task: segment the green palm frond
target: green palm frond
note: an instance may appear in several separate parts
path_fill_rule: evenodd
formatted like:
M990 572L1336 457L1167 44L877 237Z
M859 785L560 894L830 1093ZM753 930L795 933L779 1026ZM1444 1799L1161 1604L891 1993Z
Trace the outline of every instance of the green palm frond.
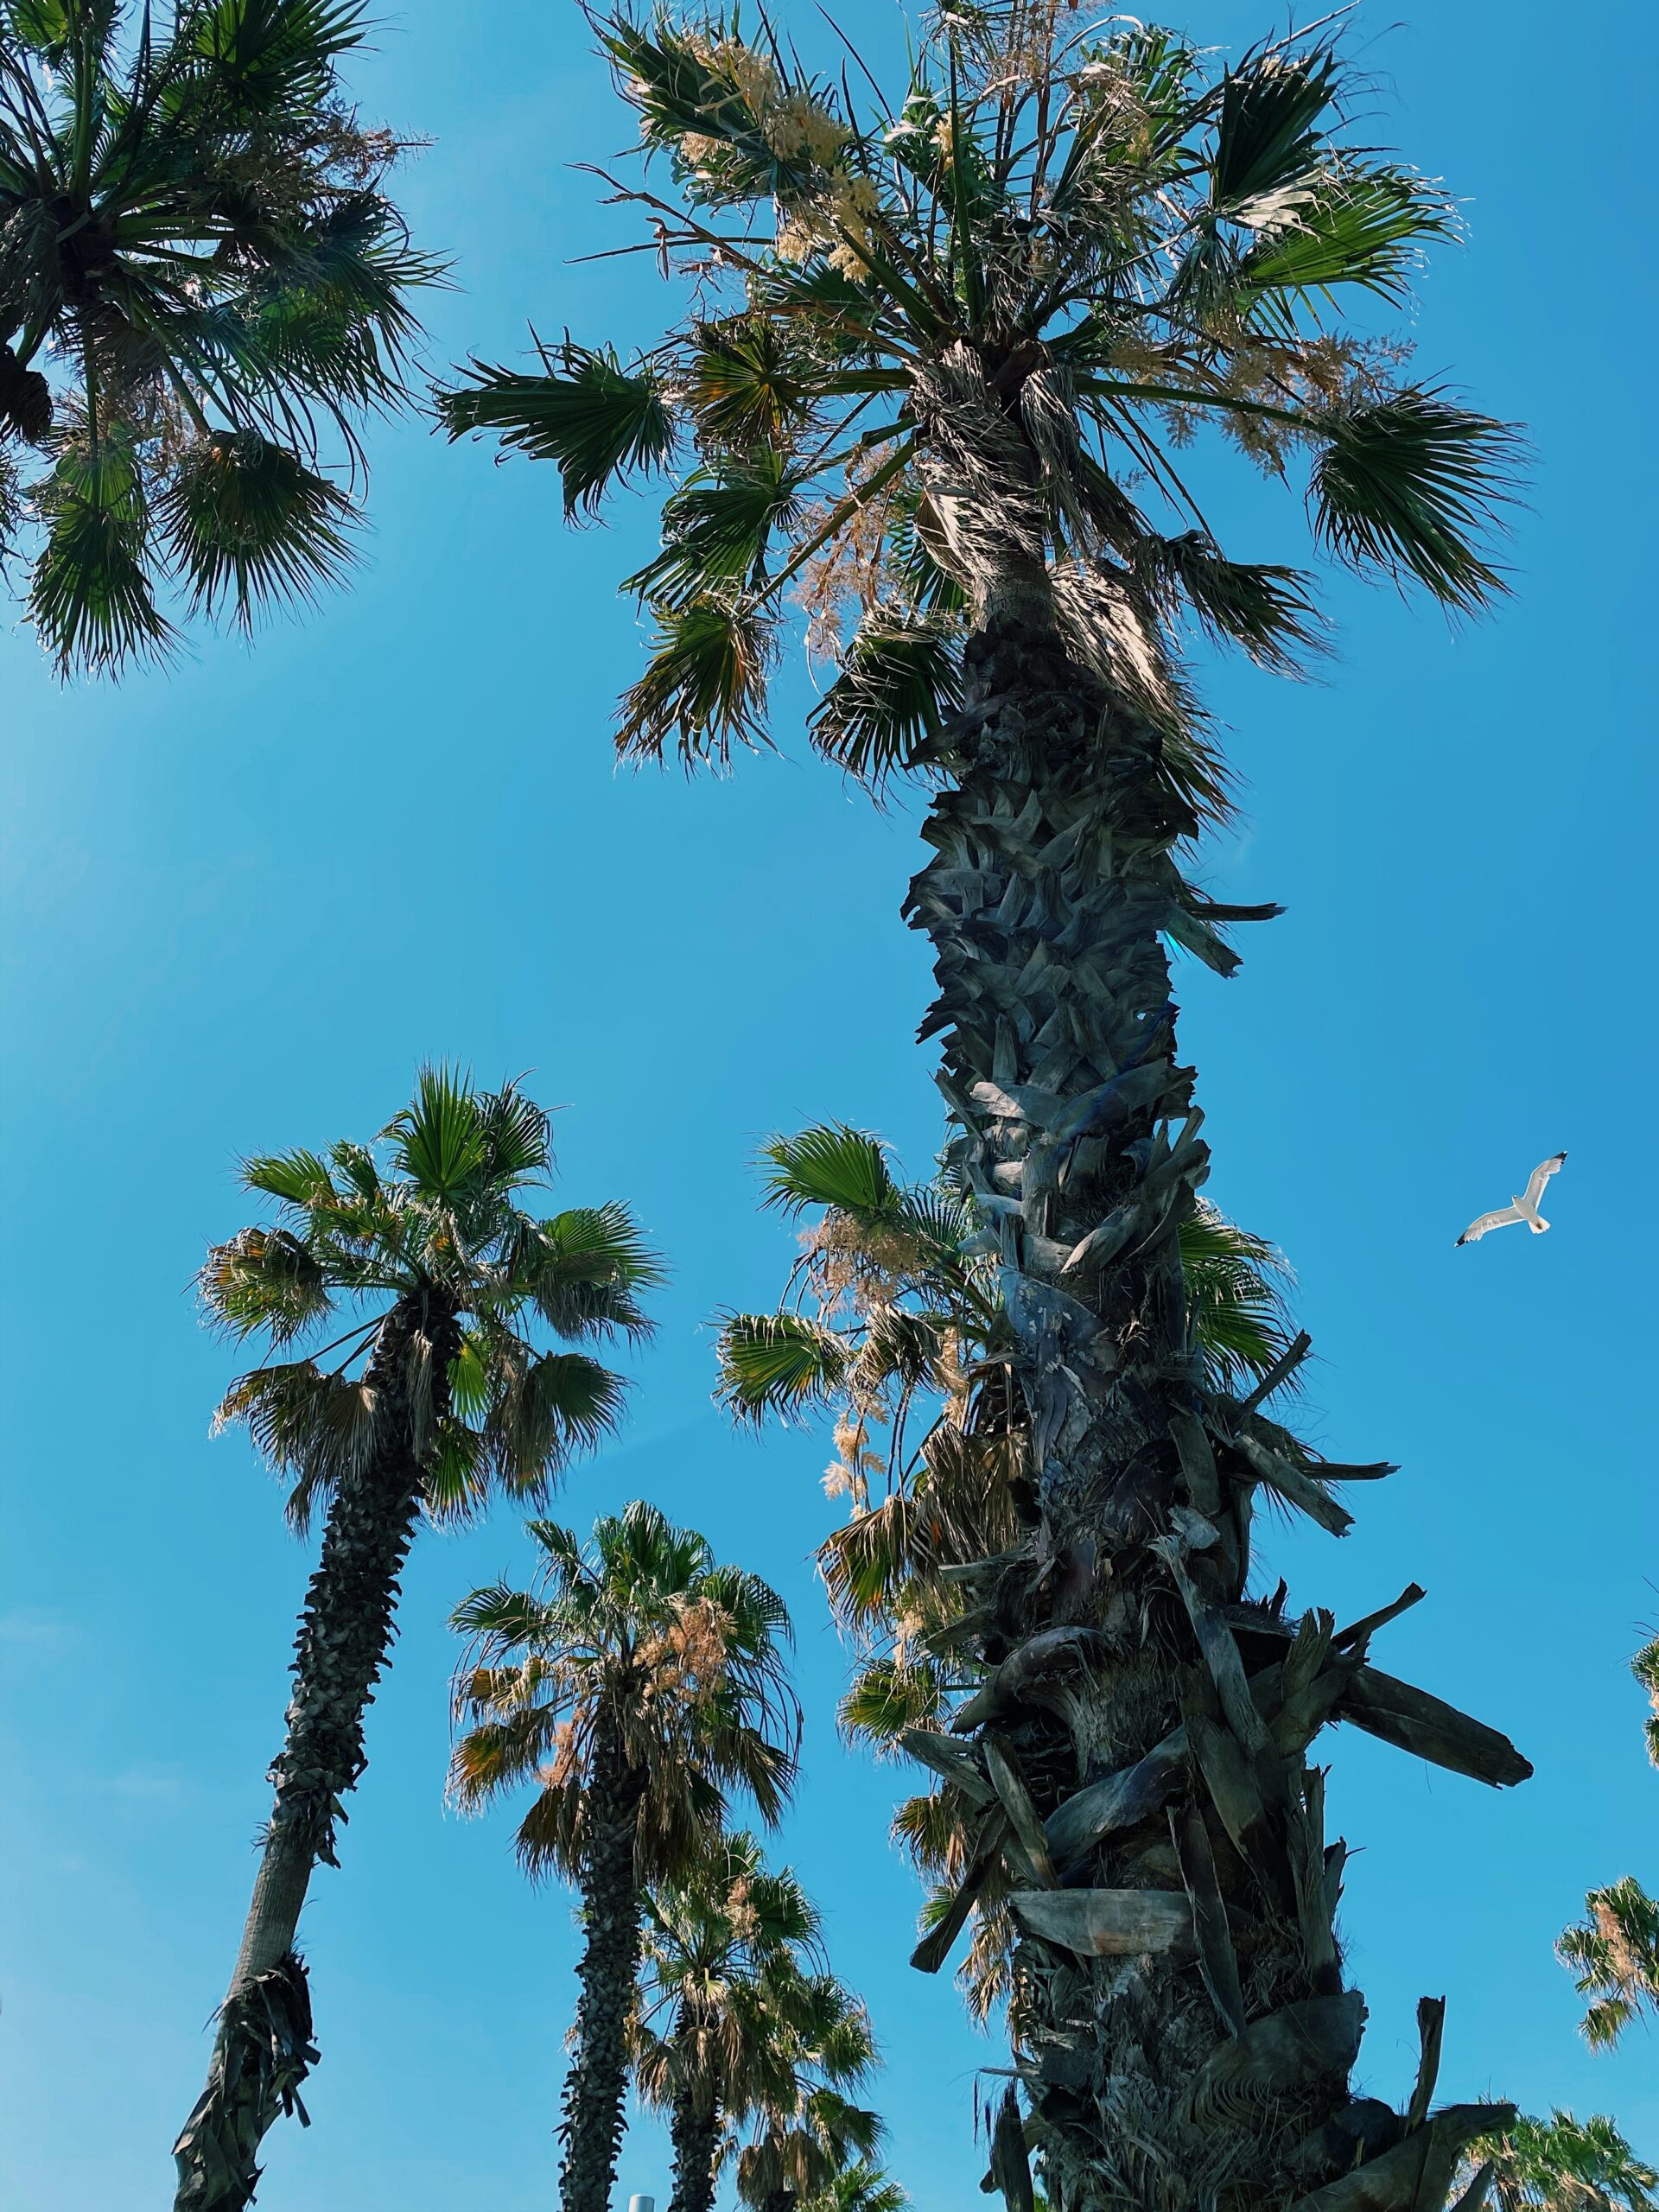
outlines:
M775 530L787 525L795 514L797 482L782 452L762 445L715 469L696 474L664 504L663 550L645 568L625 580L621 588L657 607L676 609L711 589L736 588L763 581L766 550Z
M845 1736L884 1748L892 1745L906 1728L937 1728L950 1710L942 1670L931 1660L902 1661L885 1654L861 1668L838 1707L838 1725Z
M1267 1372L1289 1348L1295 1333L1286 1300L1294 1279L1282 1255L1270 1243L1241 1229L1202 1198L1179 1230L1179 1254L1187 1299L1190 1337L1221 1388L1228 1389Z
M1234 215L1306 179L1319 164L1323 149L1322 121L1338 96L1343 73L1337 51L1327 39L1294 53L1278 42L1256 48L1223 77L1210 166L1211 204Z
M150 513L143 478L135 453L111 439L98 446L74 446L63 453L50 479L34 491L37 510L46 524L46 542L35 561L29 591L29 618L63 674L78 668L100 672L117 669L135 656L162 654L173 642L174 631L156 606L158 581L149 560Z
M876 787L915 762L922 745L940 736L946 718L960 702L961 682L957 641L950 629L923 615L879 614L866 618L842 656L839 672L810 716L808 728L814 748L853 776Z
M1258 296L1275 312L1282 327L1288 327L1289 303L1350 283L1395 305L1404 305L1425 245L1457 236L1453 210L1440 194L1408 172L1380 170L1348 175L1339 168L1319 178L1303 193L1292 194L1279 219L1265 229L1237 261L1232 279L1243 297Z
M900 1195L888 1167L885 1148L876 1137L845 1124L819 1124L790 1138L776 1135L763 1147L763 1205L792 1217L810 1206L831 1208L871 1221L893 1219Z
M299 601L341 579L349 563L353 507L345 494L295 454L253 433L226 432L192 448L178 466L158 510L170 562L191 594L194 607L212 616L228 601L238 627L251 629L255 613L279 601Z
M722 1316L717 1350L716 1402L735 1417L758 1424L772 1415L789 1421L830 1402L844 1376L849 1354L839 1335L804 1316L786 1313L735 1314Z
M1510 494L1520 447L1514 428L1460 407L1433 389L1410 386L1386 397L1358 404L1332 416L1329 442L1314 463L1312 492L1316 528L1337 556L1356 568L1374 568L1397 577L1412 576L1450 607L1471 610L1505 588L1498 574L1475 549L1479 537L1491 528L1497 508Z
M671 747L688 765L701 760L728 760L733 743L753 748L767 743L764 721L768 672L775 651L771 626L756 608L709 595L657 607L657 632L645 671L624 694L617 742L626 757L660 759Z
M1583 1921L1563 1932L1557 1943L1558 1956L1575 1974L1575 1988L1590 2001L1582 2029L1592 2049L1611 2048L1634 2019L1659 2014L1659 1904L1632 1875L1587 1893Z
M666 466L677 442L675 426L658 379L646 363L625 371L613 350L587 350L567 340L556 347L538 345L543 373L524 373L474 360L470 382L436 395L437 417L452 439L471 433L493 433L504 448L559 464L567 515L594 512L611 484Z
M1319 618L1310 596L1307 579L1288 567L1232 563L1202 533L1193 531L1169 540L1147 531L1135 547L1141 575L1155 594L1173 607L1186 606L1211 636L1240 645L1257 664L1283 674L1295 673L1308 653L1319 650L1324 642Z

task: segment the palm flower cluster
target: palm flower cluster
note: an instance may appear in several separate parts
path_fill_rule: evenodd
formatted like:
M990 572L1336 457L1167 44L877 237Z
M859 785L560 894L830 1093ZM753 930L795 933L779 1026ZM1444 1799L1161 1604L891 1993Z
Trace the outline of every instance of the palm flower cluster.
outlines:
M1357 89L1329 33L1262 45L1222 72L1175 35L1117 18L1098 26L1049 0L956 6L931 18L902 99L810 72L762 25L754 40L722 16L604 19L600 35L664 189L607 180L652 224L652 251L693 281L693 307L663 344L632 360L565 339L529 372L480 363L439 404L452 435L477 430L561 467L568 512L589 512L620 478L666 476L661 552L629 581L657 626L649 665L625 697L619 738L625 753L719 759L765 740L766 687L793 596L805 604L809 641L836 664L810 727L819 750L863 776L925 764L956 697L965 622L1044 580L1074 652L1171 729L1190 721L1177 653L1184 624L1236 643L1268 666L1291 666L1319 637L1305 576L1227 558L1188 484L1181 449L1212 428L1275 479L1305 481L1315 537L1338 560L1421 584L1452 608L1471 607L1502 587L1480 543L1509 479L1512 434L1410 372L1409 349L1375 320L1401 307L1423 247L1455 234L1454 207L1440 188L1358 138L1349 120Z
M982 1685L968 1645L987 1625L968 1582L988 1559L1016 1556L1036 1519L1028 1408L1016 1378L1017 1339L1006 1310L996 1235L947 1172L931 1185L902 1183L877 1138L844 1125L819 1125L765 1147L764 1202L791 1217L814 1212L779 1311L727 1315L720 1340L721 1400L742 1421L833 1415L836 1454L823 1481L828 1495L849 1499L849 1516L823 1544L818 1559L834 1611L860 1651L841 1718L848 1733L886 1749L938 1750L927 1738L968 1709ZM1294 1338L1284 1313L1288 1273L1280 1255L1201 1199L1179 1228L1179 1256L1193 1340L1217 1387L1243 1386L1283 1367L1306 1341ZM917 1961L935 1969L963 1923L946 1916L969 1869L974 1808L949 1778L899 1806L893 1832L936 1887ZM1017 1883L998 1866L978 1885L975 1937L961 1974L965 1993L981 2018L1007 1990L1007 1927L1001 1897Z
M250 625L257 612L334 581L346 565L362 418L401 399L407 350L417 330L409 295L439 275L438 264L414 248L385 184L401 143L359 118L340 89L340 62L364 41L364 0L175 0L168 18L111 0L9 0L0 12L0 549L29 548L27 613L61 671L115 669L136 654L164 651L175 632L162 603L170 589L188 610Z

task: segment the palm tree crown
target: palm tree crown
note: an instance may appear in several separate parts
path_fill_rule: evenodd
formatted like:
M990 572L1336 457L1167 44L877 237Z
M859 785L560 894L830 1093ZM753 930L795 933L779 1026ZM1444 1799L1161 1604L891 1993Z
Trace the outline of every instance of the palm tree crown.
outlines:
M715 756L765 740L765 689L791 584L810 610L809 641L840 664L812 722L815 743L860 774L923 763L957 690L957 646L969 614L1034 594L1058 618L1076 652L1166 725L1180 721L1171 627L1185 619L1283 667L1318 636L1305 578L1225 558L1190 489L1180 449L1211 425L1276 478L1304 461L1314 535L1338 559L1418 583L1453 608L1475 606L1501 588L1478 541L1509 480L1512 434L1408 373L1406 348L1364 320L1404 306L1421 249L1456 232L1447 195L1350 130L1355 86L1329 31L1262 44L1218 73L1176 35L1127 21L1079 30L1056 0L1008 0L934 15L901 98L811 75L764 25L754 42L719 14L605 18L601 39L647 154L667 157L671 196L607 181L650 217L660 259L696 276L693 309L658 347L630 362L566 340L531 372L481 364L440 403L451 435L477 430L561 467L568 512L590 512L613 482L639 472L669 475L661 553L630 581L658 626L650 666L626 697L619 741L626 752Z
M1524 2114L1499 2136L1478 2140L1468 2153L1470 2162L1490 2164L1491 2195L1500 2212L1655 2212L1655 2190L1659 2189L1659 2174L1639 2160L1611 2119L1596 2114L1582 2123L1558 2107L1547 2122Z
M37 537L27 606L43 643L62 670L117 668L133 653L164 650L174 632L157 601L170 580L193 612L226 613L245 626L269 603L299 598L340 575L348 561L352 500L326 471L330 457L360 463L356 424L402 397L404 354L417 329L408 295L441 273L434 259L415 250L384 185L400 142L359 120L340 88L340 62L365 39L364 0L175 0L164 22L103 0L9 0L0 13L0 545L32 529ZM22 463L33 448L44 472L26 481Z
M543 1333L572 1344L647 1333L639 1295L663 1278L627 1208L616 1203L544 1216L525 1208L524 1196L543 1182L551 1161L548 1116L512 1084L486 1095L449 1070L425 1069L411 1104L388 1123L378 1148L340 1141L324 1156L302 1149L245 1161L245 1186L277 1202L275 1224L250 1227L211 1253L200 1282L209 1315L238 1339L263 1334L276 1351L321 1335L348 1309L351 1325L315 1355L264 1363L234 1382L219 1411L221 1422L244 1419L267 1459L294 1478L289 1512L302 1525L316 1503L366 1465L378 1445L383 1394L364 1372L393 1308L410 1316L398 1351L428 1513L436 1519L467 1517L496 1484L515 1497L543 1498L569 1456L598 1444L620 1416L626 1383L588 1351L543 1346Z
M474 1592L454 1614L456 1629L477 1640L477 1661L459 1677L460 1701L473 1723L455 1751L452 1784L459 1802L474 1807L528 1779L540 1786L518 1828L518 1853L528 1867L578 1876L584 1866L590 1781L611 1731L620 1766L639 1779L633 1871L641 1885L682 1872L721 1821L731 1789L746 1791L769 1827L778 1821L793 1783L799 1720L785 1662L790 1630L784 1604L760 1577L715 1563L702 1537L673 1527L656 1508L638 1502L597 1523L590 1547L551 1522L528 1524L542 1560L542 1587L518 1592L504 1584Z

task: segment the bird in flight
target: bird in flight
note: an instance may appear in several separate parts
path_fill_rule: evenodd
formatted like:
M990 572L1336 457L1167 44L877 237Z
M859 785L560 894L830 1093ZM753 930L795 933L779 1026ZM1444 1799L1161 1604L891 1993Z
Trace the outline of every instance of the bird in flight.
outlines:
M1544 1233L1550 1226L1538 1211L1547 1180L1561 1168L1567 1156L1565 1149L1540 1164L1532 1173L1523 1196L1514 1196L1509 1206L1485 1213L1476 1219L1457 1240L1459 1247L1478 1240L1491 1230L1524 1221L1534 1234Z

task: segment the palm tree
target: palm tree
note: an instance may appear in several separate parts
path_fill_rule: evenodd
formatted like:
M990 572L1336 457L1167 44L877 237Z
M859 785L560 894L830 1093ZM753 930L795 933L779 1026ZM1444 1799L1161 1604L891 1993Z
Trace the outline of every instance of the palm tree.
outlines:
M832 2083L833 2079L868 2063L868 2026L861 2016L840 2011L831 1991L825 1991L827 2001L817 2038L804 2038L796 2057L796 2076L790 2093L760 2113L738 2160L737 2183L739 2200L753 2212L791 2212L831 2194L839 2177L871 2160L886 2131L875 2113L849 2101Z
M179 2212L233 2212L253 2195L259 2145L279 2113L302 2112L298 2090L315 2058L306 1973L294 1944L314 1866L335 1864L336 1825L366 1763L363 1721L392 1642L400 1572L420 1519L457 1523L477 1513L495 1488L517 1499L543 1499L569 1459L595 1446L617 1423L626 1384L586 1350L541 1347L543 1333L572 1345L645 1333L639 1294L662 1278L626 1207L613 1204L542 1217L523 1203L550 1166L548 1116L513 1085L485 1094L453 1072L429 1068L376 1148L340 1141L324 1157L302 1149L244 1162L245 1187L276 1202L276 1223L249 1228L211 1252L200 1281L208 1315L237 1341L261 1336L281 1355L350 1315L344 1332L305 1357L275 1357L234 1382L219 1409L219 1422L245 1421L264 1459L293 1479L289 1517L301 1531L326 1506L321 1555L301 1616L285 1741L270 1772L276 1795L237 1964L223 2005L206 2087L176 2143Z
M908 2212L910 2200L907 2192L880 2167L861 2159L833 2176L823 2186L803 2201L801 2212Z
M1522 2114L1502 2134L1478 2140L1471 2148L1465 2195L1471 2209L1488 2190L1501 2212L1655 2212L1659 2174L1639 2160L1610 2118L1593 2115L1583 2124L1558 2107L1547 2122Z
M1659 2012L1659 1904L1633 1875L1588 1892L1582 1921L1564 1931L1557 1944L1558 1955L1575 1974L1577 1992L1589 1999L1582 2030L1592 2048L1611 2048L1634 2018ZM1659 1767L1659 1638L1647 1643L1630 1662L1632 1674L1649 1696L1651 1710L1644 1728L1650 1762Z
M542 1586L530 1592L499 1585L474 1592L454 1614L454 1625L476 1640L474 1656L459 1680L460 1701L474 1722L455 1751L453 1791L469 1808L531 1778L540 1786L517 1832L519 1858L533 1875L556 1870L580 1891L585 1932L571 2064L564 2082L561 2196L563 2212L607 2212L620 2145L645 1892L696 1866L722 1828L729 1790L747 1791L768 1827L776 1824L792 1786L800 1722L783 1656L791 1633L784 1604L760 1578L715 1562L702 1537L671 1526L656 1508L639 1503L596 1523L591 1547L550 1522L531 1522L528 1531L542 1555Z
M1209 1168L1191 1071L1178 1059L1168 944L1231 973L1223 927L1274 911L1220 906L1187 880L1182 854L1227 805L1226 777L1179 671L1183 624L1284 668L1319 638L1306 577L1224 554L1192 489L1226 443L1306 490L1316 538L1338 558L1472 610L1502 588L1484 541L1516 463L1513 432L1420 378L1375 317L1405 303L1418 255L1456 228L1447 196L1348 127L1356 91L1331 28L1262 44L1219 69L1174 35L1119 18L1090 27L1052 0L997 0L931 17L908 81L887 99L854 55L836 84L720 14L604 19L600 35L657 169L640 185L607 181L655 226L648 250L693 277L689 312L635 360L565 340L526 372L480 362L440 404L445 424L557 462L573 515L632 475L667 479L661 552L630 581L657 625L657 644L620 712L625 753L701 760L766 741L766 689L792 588L836 671L811 720L817 749L867 781L913 771L933 792L906 913L933 941L952 1171L990 1220L1012 1355L974 1382L963 1432L1006 1437L1029 1513L1014 1542L960 1575L970 1599L944 1764L976 1802L976 1865L1014 1870L1015 2099L994 2164L1011 2201L1026 2202L1030 2142L1052 2203L1352 2205L1362 2185L1373 2212L1427 2201L1495 2109L1379 2115L1347 2088L1363 2015L1332 1932L1343 1847L1325 1841L1322 1773L1304 1754L1334 1713L1494 1783L1529 1771L1505 1739L1367 1665L1375 1617L1348 1625L1248 1597L1252 1506L1276 1496L1338 1535L1351 1521L1332 1487L1346 1477L1264 1410L1296 1363L1289 1355L1242 1395L1215 1386L1192 1343L1177 1240Z
M9 0L0 13L0 545L35 533L27 613L60 671L118 669L134 654L163 652L175 632L157 599L168 580L194 613L227 613L244 627L272 602L297 600L338 576L348 563L354 502L328 472L331 458L360 469L359 423L403 397L404 355L417 330L409 294L440 276L439 264L414 249L384 185L400 142L360 121L342 92L340 65L365 39L365 0L176 0L163 22L99 0Z
M795 2096L801 2049L823 2047L824 2018L856 2020L855 2048L836 2074L836 2087L856 2086L874 2057L860 2006L822 1967L819 1917L791 1870L769 1871L752 1835L721 1836L685 1876L647 1897L642 2000L633 2029L637 2086L646 2102L669 2115L674 2153L673 2212L709 2212L729 2131L760 2110L774 2111Z

